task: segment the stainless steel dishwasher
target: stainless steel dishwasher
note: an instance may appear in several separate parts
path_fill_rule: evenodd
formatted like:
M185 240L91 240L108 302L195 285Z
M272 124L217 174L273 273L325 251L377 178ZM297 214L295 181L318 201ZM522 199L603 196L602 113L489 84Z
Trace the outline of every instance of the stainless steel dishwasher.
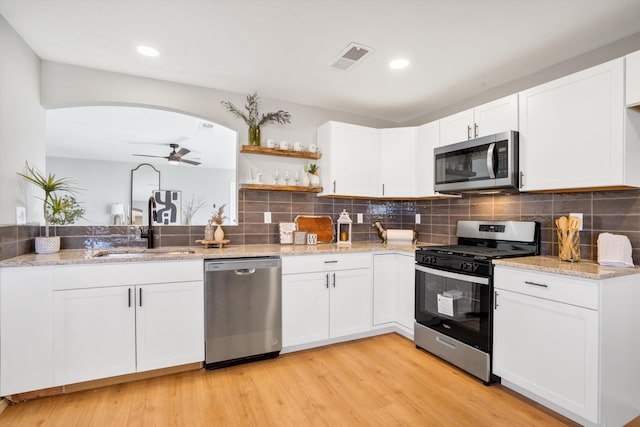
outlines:
M282 322L281 261L279 257L204 260L205 284L205 368L212 369L253 360L276 357L282 348Z

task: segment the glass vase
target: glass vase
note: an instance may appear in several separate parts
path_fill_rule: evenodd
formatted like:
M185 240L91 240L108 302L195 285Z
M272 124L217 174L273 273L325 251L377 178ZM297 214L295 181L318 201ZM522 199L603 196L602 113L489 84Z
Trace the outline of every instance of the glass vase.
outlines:
M254 146L260 146L261 133L260 128L259 126L255 125L249 127L249 135L248 141L249 139L249 145Z

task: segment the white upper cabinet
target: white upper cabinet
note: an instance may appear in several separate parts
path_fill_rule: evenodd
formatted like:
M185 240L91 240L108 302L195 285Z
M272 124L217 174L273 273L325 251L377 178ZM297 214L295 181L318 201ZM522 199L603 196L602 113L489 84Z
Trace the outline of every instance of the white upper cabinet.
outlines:
M637 51L626 56L626 106L633 106L640 105L640 51Z
M638 112L624 109L624 59L620 58L544 84L520 93L520 166L523 176L523 191L528 191L633 186L640 184L639 162L640 152L638 137Z
M493 134L510 130L518 130L518 94L514 94L476 107L444 118L440 120L440 145L447 145L460 142L479 137Z
M380 196L387 197L415 197L416 191L416 165L415 161L416 147L416 139L417 131L415 127L380 129L381 177L382 184Z
M434 191L435 176L434 173L434 149L439 146L440 136L440 131L439 120L417 127L417 138L415 156L414 160L415 164L416 197L429 197L437 195Z
M376 129L332 121L320 126L317 133L318 145L323 154L323 160L321 164L320 177L324 195L365 196L376 197L381 193L380 169L380 152L379 131Z

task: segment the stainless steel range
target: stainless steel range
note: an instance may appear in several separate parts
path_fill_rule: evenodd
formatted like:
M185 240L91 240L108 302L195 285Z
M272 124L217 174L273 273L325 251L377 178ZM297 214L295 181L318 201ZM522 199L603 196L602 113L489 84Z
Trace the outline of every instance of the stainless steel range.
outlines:
M540 225L536 222L510 221L458 221L457 228L458 245L444 246L421 246L416 251L415 284L415 311L414 340L417 347L427 350L481 379L487 385L498 379L491 374L493 279L493 259L535 255L540 254Z

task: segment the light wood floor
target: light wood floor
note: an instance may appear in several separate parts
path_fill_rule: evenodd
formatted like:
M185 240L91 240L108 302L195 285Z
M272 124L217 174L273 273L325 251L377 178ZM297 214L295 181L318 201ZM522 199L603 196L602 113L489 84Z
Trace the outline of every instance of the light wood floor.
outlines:
M193 371L147 380L25 402L9 406L0 416L0 426L274 426L563 426L575 424L518 395L499 385L485 386L480 381L415 347L412 342L396 334L390 334L286 355L274 359L212 371Z

